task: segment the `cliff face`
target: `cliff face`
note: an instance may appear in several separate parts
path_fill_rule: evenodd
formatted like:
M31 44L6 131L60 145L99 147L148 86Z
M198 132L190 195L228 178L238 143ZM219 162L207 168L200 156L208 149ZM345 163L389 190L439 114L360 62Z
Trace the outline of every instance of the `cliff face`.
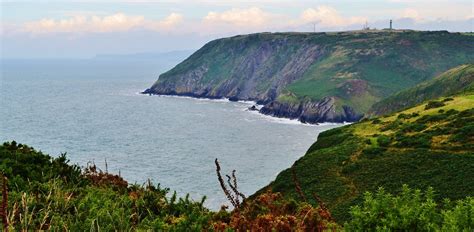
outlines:
M474 37L460 34L453 34L445 32L421 32L403 31L388 32L381 31L375 32L307 33L263 33L238 36L211 41L168 72L162 74L152 87L143 92L149 94L179 95L212 98L228 98L232 100L254 100L263 105L261 113L281 117L295 118L307 122L327 122L356 121L362 117L375 102L401 89L412 86L437 74L451 67L474 60Z
M293 119L297 119L302 122L307 123L330 122L349 122L358 121L363 115L356 112L350 107L342 105L343 109L341 113L336 110L336 99L333 97L326 97L318 101L312 101L293 103L282 102L276 101L272 101L264 106L260 111L262 113L268 115Z

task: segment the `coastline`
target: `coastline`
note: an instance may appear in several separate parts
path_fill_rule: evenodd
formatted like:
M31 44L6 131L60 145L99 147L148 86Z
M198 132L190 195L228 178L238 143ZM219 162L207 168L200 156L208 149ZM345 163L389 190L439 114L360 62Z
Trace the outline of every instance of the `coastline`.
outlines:
M258 110L252 110L246 109L247 111L257 113L264 117L270 118L277 121L283 121L287 123L293 124L297 124L313 126L322 125L348 125L354 123L349 121L333 122L314 122L302 121L298 118L282 117L276 116L272 114L268 114L262 113L261 109L266 105L258 102L260 101L248 100L241 100L236 98L216 97L203 96L194 94L187 93L183 94L158 94L153 92L149 92L149 88L145 90L137 93L138 94L151 96L170 97L186 98L191 99L215 101L228 102L235 102L244 103L249 105L249 107L253 106L257 106Z

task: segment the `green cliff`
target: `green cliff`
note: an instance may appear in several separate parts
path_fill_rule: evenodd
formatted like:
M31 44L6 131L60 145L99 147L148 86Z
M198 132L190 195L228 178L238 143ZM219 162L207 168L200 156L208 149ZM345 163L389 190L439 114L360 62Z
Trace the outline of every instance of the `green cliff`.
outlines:
M162 74L153 86L143 92L150 94L179 95L213 98L228 98L232 100L253 100L264 105L260 112L268 115L298 119L305 122L344 121L356 121L366 114L373 104L392 94L432 78L453 67L474 61L474 37L459 33L411 31L354 31L352 32L318 33L262 33L238 36L211 41L172 69Z

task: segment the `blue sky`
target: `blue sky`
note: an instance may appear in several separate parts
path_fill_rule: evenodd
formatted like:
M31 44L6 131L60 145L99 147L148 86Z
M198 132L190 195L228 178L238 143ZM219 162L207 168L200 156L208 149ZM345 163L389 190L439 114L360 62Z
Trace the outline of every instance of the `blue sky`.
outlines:
M14 1L1 0L1 23L2 57L19 58L92 57L97 54L119 54L197 49L210 40L217 38L239 34L267 31L332 31L360 29L366 21L370 27L381 28L388 27L388 19L393 19L395 28L427 30L472 31L474 18L473 0L430 1L424 0L415 1L411 0L350 1L346 0L335 1L311 1L263 0L259 1L229 0L225 1L197 0L192 1L178 0L159 1L155 0L109 0L95 1L91 0L71 1L58 0Z

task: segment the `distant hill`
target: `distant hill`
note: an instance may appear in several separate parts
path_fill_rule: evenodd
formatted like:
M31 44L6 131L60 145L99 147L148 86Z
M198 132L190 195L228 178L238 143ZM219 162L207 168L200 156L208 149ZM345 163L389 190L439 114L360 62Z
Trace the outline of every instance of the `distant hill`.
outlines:
M474 62L474 37L467 34L438 31L370 31L335 32L331 33L261 33L237 36L215 40L208 43L185 60L167 72L161 74L159 78L145 93L153 94L180 95L213 98L229 98L233 100L253 100L265 105L260 112L268 115L298 119L305 122L346 121L356 121L366 114L373 104L395 93L432 78L449 69L462 64Z
M293 169L301 184L303 191L310 199L313 192L318 194L328 206L339 223L349 219L348 207L361 203L365 191L375 191L380 187L384 187L385 191L393 194L398 193L402 185L406 184L414 188L425 189L431 186L437 190L436 200L441 202L443 198L458 199L474 195L474 178L468 178L474 176L474 94L469 93L447 98L435 99L431 101L392 115L370 119L365 119L361 122L323 132L302 158L295 162L292 167L280 173L270 185L256 193L261 194L269 189L275 192L281 192L288 197L298 198L292 175Z
M448 96L468 91L474 91L474 64L465 64L467 65L462 65L447 71L433 79L419 84L409 89L402 91L379 102L373 105L368 114L381 115L391 113L407 108L412 107L427 100L434 99L444 96Z

